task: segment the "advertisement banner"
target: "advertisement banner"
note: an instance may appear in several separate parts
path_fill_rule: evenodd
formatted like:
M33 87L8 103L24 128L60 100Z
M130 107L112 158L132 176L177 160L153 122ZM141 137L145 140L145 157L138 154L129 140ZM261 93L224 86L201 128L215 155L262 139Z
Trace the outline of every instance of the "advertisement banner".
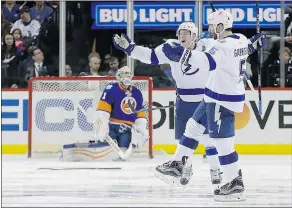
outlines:
M134 25L135 29L176 29L182 22L189 21L195 21L195 2L167 2L162 1L160 2L134 2ZM126 29L127 21L127 10L126 1L122 2L91 2L91 17L95 20L92 26L92 29Z
M262 117L258 115L257 101L258 101L257 93L247 91L244 112L235 114L235 124L236 132L235 143L240 146L238 148L239 152L259 154L264 152L275 154L291 153L292 141L292 99L291 90L265 90L262 92L263 102L263 112ZM47 143L48 140L53 143L62 143L79 139L90 135L91 128L84 128L79 123L85 123L91 126L92 118L84 117L83 113L78 111L79 108L86 96L78 98L79 103L74 111L70 112L62 108L55 108L52 102L45 102L46 99L51 99L49 96L39 97L34 108L38 109L34 117L36 118L32 125L37 127L34 135L33 142L40 143ZM2 91L2 147L6 148L4 152L13 152L17 150L17 145L22 145L22 149L26 151L28 139L28 91ZM167 149L169 145L174 146L176 142L174 136L175 108L168 108L159 110L153 111L153 138L154 148L159 146ZM175 103L175 90L153 90L153 107L158 107L172 105ZM53 136L62 130L58 127L63 122L72 123L72 128L66 128L62 137ZM76 99L71 99L68 93L67 101L75 107ZM72 134L79 136L73 139ZM92 105L85 103L88 108ZM47 107L41 104L47 103ZM53 126L53 130L48 130ZM52 132L47 135L47 131Z
M215 9L220 10L228 10L233 16L234 23L233 24L233 28L256 28L256 1L238 1L232 4L230 1L220 2L216 1L213 2ZM261 28L280 28L281 15L280 2L260 1L259 15L260 25ZM208 27L207 16L213 11L210 7L208 2L204 2L203 9L203 27Z
M174 2L158 1L142 2L138 1L134 3L134 25L135 29L177 29L180 23L187 21L195 21L195 17L196 11L195 2L188 1ZM127 9L126 2L112 2L100 1L100 2L91 2L91 17L95 20L92 26L92 29L126 29L127 21ZM216 9L219 10L225 9L231 12L233 16L234 22L233 28L256 28L256 1L239 1L235 2L225 1L214 1L213 3ZM280 6L280 1L260 1L260 7L259 11L260 23L261 28L280 28L281 11ZM205 28L208 26L207 21L207 17L212 11L209 5L208 1L203 1L203 27Z

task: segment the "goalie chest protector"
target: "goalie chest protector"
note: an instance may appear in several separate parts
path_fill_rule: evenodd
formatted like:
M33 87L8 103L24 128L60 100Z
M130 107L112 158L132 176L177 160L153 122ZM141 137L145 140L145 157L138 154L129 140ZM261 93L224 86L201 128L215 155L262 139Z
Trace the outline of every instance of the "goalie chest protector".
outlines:
M97 106L97 110L101 110L110 113L110 122L112 123L125 124L132 125L138 117L145 117L145 112L140 112L134 115L128 105L129 104L134 107L135 110L139 110L143 108L143 97L141 91L137 88L133 86L128 90L123 89L119 83L109 83L106 87L102 94Z

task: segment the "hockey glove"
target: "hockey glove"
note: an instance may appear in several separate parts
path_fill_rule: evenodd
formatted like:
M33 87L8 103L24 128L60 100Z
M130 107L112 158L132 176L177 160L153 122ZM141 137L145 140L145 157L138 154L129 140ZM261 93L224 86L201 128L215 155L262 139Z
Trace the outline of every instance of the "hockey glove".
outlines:
M168 43L164 43L162 49L163 52L168 59L175 62L179 62L184 52L184 47L178 44L174 44L173 46Z
M113 37L113 43L116 48L123 51L128 55L130 56L135 46L135 43L132 42L127 35L123 34L122 33L120 37L118 34L115 34Z
M258 42L261 49L263 47L265 43L266 35L261 33L258 34L253 36L249 39L248 44L248 53L249 55L253 54L256 50L258 50L257 46Z

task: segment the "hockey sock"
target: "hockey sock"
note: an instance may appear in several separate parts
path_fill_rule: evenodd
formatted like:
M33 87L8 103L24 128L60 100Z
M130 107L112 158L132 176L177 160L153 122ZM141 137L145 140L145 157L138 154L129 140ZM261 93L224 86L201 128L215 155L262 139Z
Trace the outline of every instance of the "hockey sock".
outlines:
M234 148L234 146L233 137L229 138L225 138L217 139L216 142L216 147L218 151L219 159L221 167L221 169L223 172L223 179L224 183L226 183L230 182L238 176L239 167L238 160L238 155Z
M199 143L199 142L193 139L187 137L183 135L178 145L175 153L173 159L175 161L181 161L182 157L185 156L191 157L194 151L197 147Z
M208 164L209 162L210 169L214 170L215 169L220 169L220 165L218 155L218 153L215 147L206 147L206 153Z
M217 148L216 150L214 139L210 138L208 134L204 134L200 139L200 142L205 146L205 150L208 163L209 163L210 169L214 170L216 169L220 169L220 165L218 155Z

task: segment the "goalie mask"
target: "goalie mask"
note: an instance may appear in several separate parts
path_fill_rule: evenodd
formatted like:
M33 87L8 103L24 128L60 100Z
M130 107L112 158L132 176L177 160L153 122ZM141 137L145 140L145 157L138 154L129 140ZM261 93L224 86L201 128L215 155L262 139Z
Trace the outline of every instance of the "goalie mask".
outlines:
M133 78L132 74L130 70L127 66L125 66L119 69L118 70L116 74L116 77L117 81L121 83L125 86L130 86L132 82L132 78Z
M179 27L177 30L176 34L181 45L189 49L193 49L195 44L194 44L197 38L198 30L198 29L195 24L196 23L190 22L183 22Z
M212 13L208 16L209 32L210 33L212 34L214 39L215 39L219 38L220 34L221 34L227 29L232 28L233 22L233 18L231 13L225 10L219 10L221 11L216 11Z

